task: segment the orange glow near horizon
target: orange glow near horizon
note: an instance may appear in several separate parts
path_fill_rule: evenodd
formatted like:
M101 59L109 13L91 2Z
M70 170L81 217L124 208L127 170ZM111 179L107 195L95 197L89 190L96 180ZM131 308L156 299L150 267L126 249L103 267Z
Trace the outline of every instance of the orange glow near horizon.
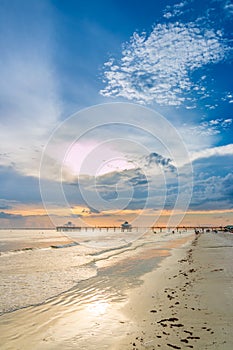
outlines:
M147 226L147 217L150 223L151 221L151 217L159 214L158 220L155 223L155 225L166 225L171 215L173 216L182 214L182 212L176 211L175 213L170 210L155 211L151 209L143 211L144 210L135 210L105 211L98 213L92 213L88 207L82 206L74 206L71 210L54 207L50 214L56 216L60 226L68 221L71 221L80 226L80 224L94 226L119 226L124 221L132 222L137 216L142 215L145 222L145 226ZM233 223L233 209L228 209L224 210L220 209L220 210L202 210L195 211L191 210L186 212L180 224L184 226L199 226L203 225L212 226L225 226ZM49 221L49 216L46 211L42 206L38 206L16 205L14 209L10 209L3 211L7 214L17 215L22 217L17 219L20 224L25 225L29 224L35 226ZM1 222L8 225L12 221L14 221L14 218L2 218ZM80 219L75 217L75 215L80 216ZM71 211L74 216L72 218Z

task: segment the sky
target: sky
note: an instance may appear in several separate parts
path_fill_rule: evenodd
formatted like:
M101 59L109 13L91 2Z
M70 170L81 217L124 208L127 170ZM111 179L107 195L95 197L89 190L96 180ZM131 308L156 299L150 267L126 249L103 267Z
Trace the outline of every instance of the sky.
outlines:
M233 224L233 118L232 53L233 3L228 0L140 1L109 1L1 0L0 5L0 74L0 227L52 227L71 221L78 225L119 225L126 220L137 226L167 225L214 226Z

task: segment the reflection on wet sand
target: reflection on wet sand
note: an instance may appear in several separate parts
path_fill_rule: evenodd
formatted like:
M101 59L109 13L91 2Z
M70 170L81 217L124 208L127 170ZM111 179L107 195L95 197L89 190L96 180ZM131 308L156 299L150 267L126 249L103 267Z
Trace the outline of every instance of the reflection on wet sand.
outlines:
M97 344L101 344L101 349L114 349L113 337L119 338L125 336L132 321L121 312L122 306L126 304L128 291L143 284L142 276L156 267L163 257L169 255L171 247L179 246L190 240L192 236L186 233L184 236L176 235L157 238L157 243L153 235L135 243L134 247L123 248L121 252L110 251L97 255L92 255L92 264L95 264L97 273L85 280L81 280L68 291L50 299L38 306L33 306L3 315L0 319L1 335L1 349L60 349L96 349ZM65 248L65 255L72 249L74 256L77 247ZM40 294L40 288L36 291ZM172 245L170 239L174 240Z

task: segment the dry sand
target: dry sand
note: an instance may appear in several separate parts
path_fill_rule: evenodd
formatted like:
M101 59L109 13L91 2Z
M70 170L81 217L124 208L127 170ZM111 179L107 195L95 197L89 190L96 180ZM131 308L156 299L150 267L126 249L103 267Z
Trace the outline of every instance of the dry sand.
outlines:
M126 337L116 342L114 349L189 349L202 349L229 350L233 349L233 334L232 330L233 314L233 254L233 235L227 234L223 235L210 233L197 236L184 255L185 250L181 248L173 251L173 255L162 262L160 268L146 275L144 279L144 284L130 293L128 303L123 312L133 321L132 325Z

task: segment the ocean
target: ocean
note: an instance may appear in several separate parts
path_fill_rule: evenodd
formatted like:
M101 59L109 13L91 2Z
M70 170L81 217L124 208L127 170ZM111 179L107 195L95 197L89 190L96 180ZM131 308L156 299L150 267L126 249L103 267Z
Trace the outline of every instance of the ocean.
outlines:
M0 230L1 264L1 274L0 293L1 297L0 308L1 315L0 320L1 338L0 343L3 349L94 349L97 339L107 337L103 343L108 349L108 341L112 340L108 332L115 332L120 324L125 321L123 315L119 314L119 310L127 300L127 294L129 290L138 286L143 283L142 276L154 269L160 262L162 258L168 256L173 247L180 246L193 237L193 232L182 232L174 234L170 232L154 233L150 231L143 234L137 231L136 239L132 233L125 233L104 231L94 233L90 230L80 234L75 238L53 230ZM85 347L86 340L89 345Z

